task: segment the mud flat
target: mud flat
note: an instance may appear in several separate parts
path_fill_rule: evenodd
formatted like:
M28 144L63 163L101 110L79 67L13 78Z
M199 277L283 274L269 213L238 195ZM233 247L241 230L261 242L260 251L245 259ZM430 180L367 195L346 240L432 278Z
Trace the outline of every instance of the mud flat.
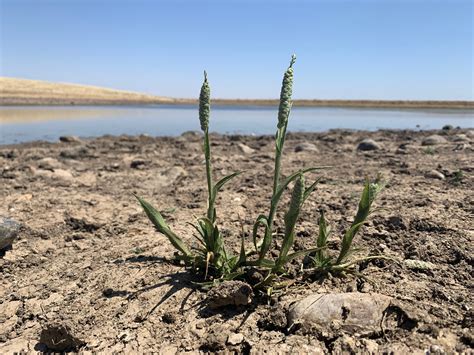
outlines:
M297 230L296 249L314 246L316 236L318 211L324 209L333 230L329 245L335 253L341 233L352 220L365 177L381 173L388 184L376 203L380 209L358 235L356 244L364 254L385 254L401 262L375 261L360 265L355 273L340 277L323 277L301 281L297 273L302 260L295 262L294 269L297 282L268 298L256 291L251 305L214 309L207 307L205 292L199 290L192 275L172 262L173 250L164 237L155 233L131 193L146 197L163 211L171 226L190 243L193 239L191 227L185 224L206 211L206 186L199 134L188 133L176 138L155 138L144 136L109 136L83 141L70 138L58 143L37 142L0 147L0 215L18 221L22 226L12 248L0 255L0 353L66 349L125 353L159 351L166 353L235 351L248 353L343 352L447 353L473 351L473 298L472 291L474 186L473 131L451 129L433 132L391 131L366 132L332 131L321 133L289 134L282 166L285 174L308 165L333 165L319 175L323 176L316 192L306 203ZM212 148L216 176L222 176L243 169L244 174L224 189L217 203L218 217L230 246L237 251L242 222L251 248L251 225L258 214L267 212L271 190L274 144L271 136L232 136L214 135ZM384 311L382 325L354 332L333 323L331 330L297 326L289 327L288 314L291 304L314 293L364 294L366 298L391 296L391 306ZM418 268L404 259L424 261L430 267ZM282 228L283 211L279 212L276 226ZM357 148L363 139L373 139L364 143L363 150Z

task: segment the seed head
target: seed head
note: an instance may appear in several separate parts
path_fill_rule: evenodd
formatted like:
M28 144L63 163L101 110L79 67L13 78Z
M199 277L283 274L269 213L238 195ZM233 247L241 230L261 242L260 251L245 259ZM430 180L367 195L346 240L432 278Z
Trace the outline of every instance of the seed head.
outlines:
M199 116L201 129L206 132L208 129L210 113L210 89L209 84L207 78L207 74L204 70L204 81L201 88L199 100Z
M299 174L297 178L293 189L290 203L289 208L287 212L284 217L286 230L284 234L289 235L291 234L299 214L302 205L304 201L305 183L303 174Z
M284 75L281 91L278 118L278 124L277 126L279 130L285 125L288 119L292 104L291 97L292 97L293 77L293 67L292 67L296 60L296 56L293 54L288 68Z

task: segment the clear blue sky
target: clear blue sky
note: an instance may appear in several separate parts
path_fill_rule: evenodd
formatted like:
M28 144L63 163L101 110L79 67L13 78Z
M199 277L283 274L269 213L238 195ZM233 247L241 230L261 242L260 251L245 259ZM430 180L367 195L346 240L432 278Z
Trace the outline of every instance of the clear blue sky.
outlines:
M295 69L295 98L382 99L473 99L473 2L469 0L436 0L310 1L243 1L221 0L217 1L71 0L1 0L1 76L88 84L176 97L197 97L204 68L208 71L214 97L229 98L278 98L282 74L293 52L298 57Z

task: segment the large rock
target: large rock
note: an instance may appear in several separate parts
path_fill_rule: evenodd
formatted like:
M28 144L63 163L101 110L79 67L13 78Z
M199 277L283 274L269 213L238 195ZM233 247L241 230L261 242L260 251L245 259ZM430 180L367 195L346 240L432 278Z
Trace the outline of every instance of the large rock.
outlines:
M10 247L17 236L20 228L20 224L11 219L0 216L0 251L1 251Z
M447 141L444 137L435 134L424 138L422 141L422 145L425 146L435 145L442 144L446 144L447 142Z
M382 331L381 326L385 311L389 308L392 298L381 294L357 293L331 293L327 294L313 294L295 303L291 308L289 312L288 319L290 327L296 324L302 325L309 329L315 328L321 332L330 334L339 330L352 334L357 333L361 335L368 335L373 333Z
M382 147L380 144L371 139L365 139L359 143L357 147L357 150L366 151L376 150L380 150Z

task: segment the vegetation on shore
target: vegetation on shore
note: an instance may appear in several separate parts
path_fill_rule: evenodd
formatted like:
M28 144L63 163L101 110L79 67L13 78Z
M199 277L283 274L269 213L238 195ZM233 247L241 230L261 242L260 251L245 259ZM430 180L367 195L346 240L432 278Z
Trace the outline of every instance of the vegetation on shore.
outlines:
M345 271L358 262L378 257L366 257L353 261L348 260L353 251L353 239L368 217L371 212L371 206L382 186L378 180L373 183L366 182L359 204L358 210L353 223L342 239L340 254L334 261L324 251L327 247L328 232L323 214L319 222L320 226L319 237L315 238L317 244L312 248L293 251L295 240L295 228L304 203L316 189L319 178L306 188L304 175L326 167L305 167L285 178L281 177L281 161L292 104L293 78L293 66L297 57L292 56L290 64L284 75L281 90L278 114L277 130L275 136L275 152L273 176L273 187L268 214L261 214L257 217L253 226L252 235L254 250L246 251L245 234L241 234L242 241L239 254L234 255L226 249L225 241L219 229L215 204L218 193L225 184L241 173L235 172L222 178L214 184L214 179L211 161L211 147L209 134L210 108L210 89L206 71L199 98L199 114L200 126L203 133L203 148L205 160L208 191L207 215L197 219L197 223L191 224L197 232L196 236L197 246L189 245L171 229L158 209L140 197L136 197L157 231L167 237L176 250L175 256L199 275L204 275L204 281L209 281L209 285L244 276L249 269L256 268L264 276L261 281L253 285L256 289L264 288L270 293L279 277L288 273L289 263L295 259L315 254L313 272L338 272ZM277 252L278 256L272 256L270 252L274 238L281 236L274 228L274 222L279 203L288 186L294 182L292 193L284 218L284 231ZM263 228L263 235L259 236L259 230Z

